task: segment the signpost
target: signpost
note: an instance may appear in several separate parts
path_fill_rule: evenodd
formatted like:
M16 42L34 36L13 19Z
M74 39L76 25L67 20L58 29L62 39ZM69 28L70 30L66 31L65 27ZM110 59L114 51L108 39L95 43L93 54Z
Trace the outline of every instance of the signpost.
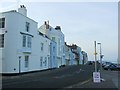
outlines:
M96 55L97 55L96 48L96 41L94 41L95 47L95 54L94 52L95 58L95 72L93 72L93 82L96 83L100 83L101 82L100 77L100 72L97 72L97 64L96 60L97 62L96 58L97 60Z
M93 72L93 82L96 83L100 83L101 82L100 77L100 72Z
M95 58L95 72L97 72L97 68L96 57L97 53L96 52L96 41L94 41L95 47L95 54L94 52Z

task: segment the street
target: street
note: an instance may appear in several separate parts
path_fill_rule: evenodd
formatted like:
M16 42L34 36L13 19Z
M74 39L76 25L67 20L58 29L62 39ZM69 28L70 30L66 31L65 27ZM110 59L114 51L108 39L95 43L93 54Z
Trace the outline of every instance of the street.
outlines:
M119 83L120 83L118 76L119 75L120 75L120 73L117 72L119 71L108 71L104 70L102 73L102 79L104 79L104 81L102 81L99 83L95 83L94 84L93 79L91 79L84 83L80 83L73 85L69 87L67 87L68 89L73 88L93 88L91 89L95 88L99 88L105 90L103 89L107 89L118 90L118 87L120 89Z
M103 70L102 73L102 78L106 79L100 83L93 83L92 75L94 71L94 65L82 65L76 66L72 65L74 66L68 66L62 67L58 69L49 70L37 72L25 74L23 74L15 76L3 76L2 79L2 87L3 89L10 88L53 88L57 90L57 89L61 90L76 88L111 88L116 90L118 89L115 89L119 87L118 82L119 84L119 80L118 76L120 73L118 75L118 71L109 71Z
M66 87L71 85L76 84L79 82L83 82L90 79L91 77L92 79L92 73L94 70L94 66L92 65L81 65L77 66L68 66L57 69L44 71L40 72L31 73L25 74L14 76L3 76L2 82L3 88L2 86L3 90L5 88L55 88L57 89Z

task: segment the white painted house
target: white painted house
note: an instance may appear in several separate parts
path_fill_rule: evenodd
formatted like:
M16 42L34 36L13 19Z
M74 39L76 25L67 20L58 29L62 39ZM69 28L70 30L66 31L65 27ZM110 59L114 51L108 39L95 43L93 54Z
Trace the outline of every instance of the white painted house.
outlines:
M82 52L81 47L77 46L77 51L79 55L79 64L83 64L83 56Z
M63 65L65 65L65 55L64 42L64 35L61 30L60 26L56 26L56 28L54 28L49 25L49 22L46 22L46 20L42 26L40 26L39 31L46 35L47 36L52 40L56 42L57 46L57 67L59 67Z
M22 4L18 10L18 12L15 10L0 13L0 62L2 62L2 73L18 73L34 71L39 70L48 69L50 64L51 64L50 57L50 48L53 48L50 46L54 46L56 45L51 45L51 40L45 35L40 33L37 28L37 22L27 17L27 10L25 6L23 5ZM56 56L55 59L56 61Z
M65 57L66 65L77 65L77 63L75 59L75 53L73 53L71 48L69 44L68 46L66 42L65 43Z
M84 51L82 51L83 59L83 63L81 64L87 64L88 60L88 56L86 52Z
M56 68L62 66L62 65L66 65L65 54L66 52L66 59L69 60L70 58L70 62L66 62L70 65L77 64L81 64L83 59L84 58L85 58L85 63L87 60L86 52L85 54L83 51L83 54L81 52L81 48L76 46L76 45L71 46L65 53L65 50L64 35L61 30L61 26L57 26L54 28L49 25L49 22L45 22L39 29L37 27L38 23L32 19L31 20L28 16L27 18L27 10L25 6L23 5L22 4L18 10L19 11L14 10L0 13L0 63L2 63L2 70L0 70L0 73L10 74L27 72L43 70L47 69ZM84 57L83 57L82 55L84 55Z

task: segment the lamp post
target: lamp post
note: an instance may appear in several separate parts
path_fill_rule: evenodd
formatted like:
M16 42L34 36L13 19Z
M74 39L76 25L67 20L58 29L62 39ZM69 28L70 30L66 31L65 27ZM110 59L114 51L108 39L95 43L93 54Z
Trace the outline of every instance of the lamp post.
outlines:
M100 72L102 72L102 57L101 59L102 55L101 47L101 43L97 43L99 46L100 44Z
M101 44L102 43L98 43L96 44L100 45L100 69L101 77L101 81L105 81L102 77L102 59L104 55L102 55Z
M97 68L96 57L97 53L96 52L96 41L94 41L95 47L95 54L94 52L95 58L95 72L97 72Z

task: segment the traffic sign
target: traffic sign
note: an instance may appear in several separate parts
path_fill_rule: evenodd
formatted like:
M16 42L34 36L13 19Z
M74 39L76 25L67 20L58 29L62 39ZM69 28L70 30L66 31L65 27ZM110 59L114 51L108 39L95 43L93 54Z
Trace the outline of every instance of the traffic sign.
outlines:
M93 82L96 83L100 83L101 82L100 77L100 72L93 72Z

